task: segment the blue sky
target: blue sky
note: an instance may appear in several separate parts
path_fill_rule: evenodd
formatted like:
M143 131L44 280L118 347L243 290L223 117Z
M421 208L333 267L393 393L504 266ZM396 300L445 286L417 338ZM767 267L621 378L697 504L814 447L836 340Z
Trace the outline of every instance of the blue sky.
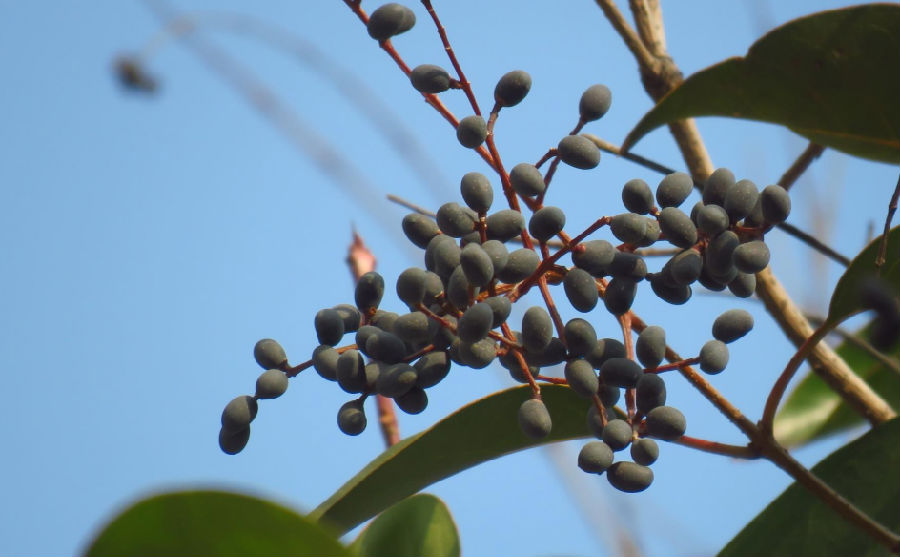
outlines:
M0 368L0 424L3 440L0 554L71 554L81 550L93 531L125 504L158 490L200 485L224 487L274 498L302 511L314 508L384 448L376 427L353 439L338 432L334 416L347 395L311 372L299 375L281 400L262 402L248 448L235 458L222 454L216 443L221 408L234 396L251 392L258 372L251 349L259 338L277 338L296 363L306 359L316 345L312 318L318 309L353 300L351 277L344 260L354 226L365 239L388 282L422 258L399 231L404 210L384 199L389 192L433 209L459 197L457 182L466 171L488 172L483 162L457 143L451 128L427 106L342 2L265 2L249 8L243 2L180 1L176 8L197 15L197 33L245 66L315 135L342 155L341 168L359 178L354 188L333 180L227 82L178 41L159 39L160 23L141 1L2 2L0 168ZM622 527L645 554L713 554L790 482L768 462L737 462L666 444L654 469L657 480L644 494L625 495L575 467L579 442L513 455L476 467L428 488L447 502L460 527L464 555L593 555L620 551L613 532ZM513 68L529 71L535 84L523 104L502 112L495 135L506 165L536 160L574 126L580 93L596 82L613 90L612 111L585 129L617 144L651 104L641 88L634 63L593 2L459 1L436 6L483 109L488 111L496 78ZM731 366L713 381L747 415L758 419L768 390L792 352L758 302L703 295L698 291L686 307L667 306L642 289L634 309L649 322L666 327L669 341L683 355L699 352L715 316L731 307L744 307L757 318L755 332L733 345ZM881 227L897 169L827 151L795 188L792 221L851 256L864 246L871 226ZM811 11L842 6L842 2L715 2L665 3L668 47L686 75L745 50L764 30ZM806 145L804 139L771 125L706 117L698 122L714 162L762 186L775 182ZM607 155L595 171L560 168L547 199L567 211L568 229L578 231L601 215L621 212L620 185L636 176L655 186L658 175ZM768 236L775 273L805 310L822 315L840 270L780 232ZM293 54L228 27L226 18L209 14L245 14L283 28L326 53L333 71L346 72L366 86L363 97L380 103L378 124L317 71ZM469 401L514 384L500 367L477 371L460 367L430 393L429 408L419 416L400 416L402 434L417 432ZM739 443L740 433L678 377L668 379L669 401L683 410L694 436ZM148 66L162 84L153 97L123 93L110 72L114 57L153 46ZM394 42L408 64L447 63L425 11L416 3L417 27ZM407 131L430 162L417 173L386 139L384 119ZM681 170L673 140L662 129L641 140L634 151ZM849 438L843 435L797 452L810 466ZM462 95L444 94L446 104L461 117L469 112ZM612 319L598 314L595 325L604 337L615 334ZM390 290L384 305L398 312L402 306Z

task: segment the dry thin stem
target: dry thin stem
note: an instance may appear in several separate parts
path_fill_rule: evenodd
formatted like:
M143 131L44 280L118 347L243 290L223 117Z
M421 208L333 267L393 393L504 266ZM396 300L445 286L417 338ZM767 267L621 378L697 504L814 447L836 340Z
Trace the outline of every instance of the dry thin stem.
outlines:
M387 194L387 199L397 204L407 208L419 214L433 218L437 215L432 211L411 202L393 194Z
M664 373L662 372L677 370L685 366L692 365L690 366L700 363L700 358L697 357L671 362L670 364L658 366L654 368L645 368L643 373Z
M378 423L384 440L387 447L391 447L400 441L400 436L399 425L393 401L389 398L380 395L376 395L376 403L378 414Z
M607 413L604 405L600 397L596 393L593 397L593 403L601 420L601 424L604 428L608 421L607 417Z
M549 190L550 184L555 173L558 168L561 161L557 148L550 148L547 153L542 156L535 164L535 167L539 169L547 160L551 161L547 171L544 176L543 180L545 188L535 199L537 207L543 207L544 199ZM575 126L577 131L579 126ZM560 234L565 234L561 232Z
M560 385L567 385L568 381L564 378L558 377L553 377L545 376L538 374L534 379L541 381L551 384Z
M638 318L630 310L617 318L622 329L624 344L626 352L626 357L635 361L634 342L632 334L633 320ZM636 406L636 388L628 388L625 392L626 409L629 423L632 423L637 411Z
M645 257L662 257L660 256L670 257L680 253L684 250L680 248L640 248L642 249L637 249L632 253Z
M786 190L790 189L796 181L825 150L823 146L810 142L807 147L788 169L777 183ZM786 222L782 222L776 226L791 235L800 239L821 253L844 266L849 266L850 260L811 235L806 233Z
M748 459L757 459L761 456L759 452L749 445L745 446L734 445L686 436L683 436L674 443L713 454L717 454L734 458Z
M541 400L541 394L540 387L533 376L521 350L514 350L513 353L522 371L532 390L532 398Z
M786 171L777 183L786 190L790 189L796 181L824 151L825 147L814 142L810 142L805 150Z
M748 436L752 445L846 519L895 552L900 551L900 538L854 506L800 464L770 435L766 435L716 390L689 365L681 368L681 374ZM768 268L767 269L757 275L757 293L790 339L798 345L808 338L809 324ZM669 125L695 181L702 180L712 172L713 166L693 120L684 120ZM656 57L656 64L647 64L643 57L636 54L647 93L656 101L681 82L680 72L670 58L664 58L663 72L659 66L660 57ZM825 344L819 342L810 353L810 360L814 368L820 367L827 381L842 376L844 369L849 377L852 373L843 361ZM895 414L884 401L869 389L873 396L863 400L849 395L848 389L850 377L839 382L839 394L864 404L865 408L856 407L874 423L881 423ZM623 21L620 13L617 20L609 16L617 13L611 1L597 0L613 25L628 40L621 30ZM666 357L671 361L681 359L674 351L667 349ZM800 321L788 320L787 316L799 315ZM645 17L639 11L634 13L636 20ZM646 25L647 30L652 33L652 25ZM868 387L854 375L859 383Z
M565 342L564 325L551 294L547 286L547 282L546 278L543 274L538 280L538 285L546 306L556 329L558 337Z
M851 260L847 257L822 242L815 237L786 222L781 222L776 227L791 236L795 237L822 254L845 267L849 266Z
M388 448L400 441L399 425L393 402L390 398L376 395L376 404L378 412L378 421L382 436ZM355 282L367 272L374 271L377 261L374 255L365 245L361 238L354 229L353 238L347 258L347 262L351 270Z
M505 169L495 143L493 129L499 114L500 109L499 105L495 105L489 117L488 126L488 133L485 141L485 145L493 162L492 166L500 177L502 190L507 200L508 206L512 209L521 212L517 195L510 182L508 173ZM523 246L533 250L533 245L525 232L523 230L522 240ZM528 200L524 200L527 204Z
M880 351L864 339L849 331L840 327L836 327L832 332L840 336L843 340L865 352L871 357L890 370L894 373L900 375L900 364L888 355ZM808 320L817 327L822 325L826 320L820 316L812 315L806 315Z
M622 151L620 147L589 133L583 133L582 135L590 140L603 151L616 155L644 167L662 174L669 174L676 171L671 168L641 156L629 151ZM703 182L695 182L695 187L700 187Z
M557 151L555 148L551 148L536 162L534 166L539 169L540 169L543 164L552 158L557 156Z
M558 168L561 160L556 149L551 149L550 151L554 156L550 163L550 165L544 177L544 182L545 186L544 191L539 194L537 201L543 207L543 201L549 189L550 184L554 175Z

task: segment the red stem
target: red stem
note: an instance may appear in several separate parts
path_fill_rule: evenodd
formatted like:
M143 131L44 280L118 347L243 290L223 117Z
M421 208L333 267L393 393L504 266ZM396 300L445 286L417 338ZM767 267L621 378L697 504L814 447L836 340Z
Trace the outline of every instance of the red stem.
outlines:
M802 363L813 349L837 324L832 324L826 321L806 339L795 354L787 364L784 370L773 386L768 396L762 418L758 424L765 435L772 436L775 413L790 381L796 373Z
M471 87L470 83L467 79L457 58L451 46L445 30L430 0L421 0L424 6L433 20L445 49L453 67L458 76L458 80L461 88L465 94L475 114L481 115L480 109Z
M761 453L749 446L741 446L728 444L686 436L681 436L675 443L706 452L735 458L748 459L757 459L761 457Z

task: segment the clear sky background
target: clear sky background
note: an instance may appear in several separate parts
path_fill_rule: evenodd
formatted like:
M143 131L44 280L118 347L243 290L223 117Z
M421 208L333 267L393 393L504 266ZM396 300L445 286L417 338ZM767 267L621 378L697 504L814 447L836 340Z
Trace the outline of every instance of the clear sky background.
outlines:
M179 41L157 39L161 23L141 1L0 2L0 115L0 391L5 397L0 409L0 555L77 554L106 519L137 498L168 488L212 486L264 495L303 511L312 509L384 449L370 406L370 428L358 438L345 437L335 426L336 409L350 397L311 371L298 376L282 399L262 402L248 447L237 457L223 455L216 442L221 410L232 397L251 392L258 372L251 349L259 338L278 338L294 363L306 360L316 344L312 318L318 309L353 300L352 280L344 261L354 225L374 253L389 285L401 270L423 261L399 230L405 210L384 199L389 192L433 209L458 197L458 179L468 171L488 172L482 160L458 145L452 130L420 97L342 2L262 2L180 0L176 8L197 15L197 34L243 65L322 142L338 152L355 185L333 180L237 91ZM622 535L647 554L713 554L791 482L769 462L738 462L665 443L650 490L629 496L575 467L580 443L569 443L494 460L427 488L447 502L459 525L464 555L591 555L619 553ZM651 104L640 85L634 62L593 2L494 1L435 2L483 110L489 110L494 83L506 70L527 69L534 88L521 105L503 112L495 132L506 166L535 161L575 125L579 94L594 82L613 90L612 110L585 129L617 144ZM710 296L698 287L688 306L667 306L642 286L634 309L651 323L665 326L669 342L682 354L693 355L709 337L714 316L731 307L745 308L757 318L754 333L733 345L730 367L712 382L752 419L759 418L767 391L793 351L756 301ZM792 221L852 257L882 223L898 168L827 151L795 187ZM836 1L698 1L664 2L669 50L686 75L745 50L763 31L803 14L845 5ZM774 183L806 145L805 140L776 126L708 117L698 121L714 163L762 186ZM639 176L655 186L659 175L606 155L598 168L588 172L560 167L546 202L566 209L570 231L578 232L599 216L620 213L623 182ZM777 230L768 237L775 272L804 309L822 315L840 270ZM245 14L288 31L327 54L326 67L361 81L350 89L383 106L374 120L317 70L291 52L232 29L219 14ZM429 391L430 405L420 416L400 416L401 433L414 434L473 399L514 384L498 365L481 371L455 367L447 381ZM741 443L740 433L676 375L668 379L669 402L685 411L692 436ZM162 82L153 97L123 92L110 71L114 57L152 47L147 66ZM394 42L408 64L448 63L422 6L413 3L420 24ZM639 142L634 151L682 170L671 136L661 129ZM385 137L400 128L419 143L404 148L427 165L416 171ZM810 466L850 437L843 435L796 452ZM591 316L601 336L615 336L615 321L600 309ZM461 93L442 95L459 117L469 113ZM401 305L390 286L383 306L399 312Z

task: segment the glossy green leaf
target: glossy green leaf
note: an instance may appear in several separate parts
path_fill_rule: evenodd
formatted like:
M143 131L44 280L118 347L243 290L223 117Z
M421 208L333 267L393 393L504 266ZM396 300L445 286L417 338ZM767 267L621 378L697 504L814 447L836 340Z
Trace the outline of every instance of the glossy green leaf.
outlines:
M863 418L838 395L816 374L810 371L791 392L776 416L774 424L775 437L785 446L795 446L863 424ZM895 347L891 353L886 355L891 365L875 357L869 352L852 342L845 341L835 350L848 366L896 409L900 411L900 375L896 369L900 360L900 346ZM861 340L868 341L868 327L855 336Z
M259 555L350 556L350 551L339 543L334 535L315 522L277 504L245 495L216 491L184 491L158 495L137 502L119 514L99 533L85 552L89 557L134 555L161 556L220 556Z
M566 386L542 385L542 397L551 415L553 426L551 434L544 440L537 442L524 436L519 429L517 419L518 408L531 394L527 386L508 389L470 403L423 432L397 443L374 460L311 513L310 517L345 532L397 502L431 484L477 464L503 455L549 442L585 437L587 433L586 418L588 403Z
M795 482L742 530L720 553L720 557L754 556L809 556L864 557L890 554L889 550L849 523L805 488ZM813 468L813 473L871 517L895 532L900 532L900 475L897 470L900 459L900 417L882 424L833 453Z
M864 309L860 302L860 288L864 281L876 273L876 258L881 248L883 236L879 236L868 245L855 257L838 282L832 295L827 318L827 323L836 324L848 317ZM880 278L900 297L900 255L900 227L895 227L888 233L888 240L886 260L880 271Z
M817 13L791 21L769 32L751 46L745 57L732 58L693 74L649 111L626 137L623 148L627 150L651 130L676 120L698 116L722 116L755 120L783 125L814 142L869 159L895 163L900 162L900 44L900 6L893 4L868 4L859 6Z
M352 549L361 557L460 557L460 542L457 528L447 506L438 498L429 494L417 494L392 506L380 514L366 527L353 544Z

